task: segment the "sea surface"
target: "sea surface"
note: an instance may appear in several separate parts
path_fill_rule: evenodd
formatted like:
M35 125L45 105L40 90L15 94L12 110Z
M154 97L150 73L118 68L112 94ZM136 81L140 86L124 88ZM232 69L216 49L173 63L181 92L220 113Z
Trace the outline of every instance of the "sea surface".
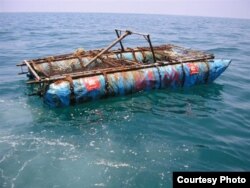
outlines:
M191 17L159 15L120 14L42 13L0 13L0 188L40 188L49 187L53 188L112 187L172 187L172 171L250 171L250 20L221 18ZM187 89L149 91L122 97L116 97L64 108L51 109L43 103L41 98L34 96L28 96L30 91L25 84L27 78L23 75L18 75L19 69L15 65L23 60L57 54L68 53L80 48L88 49L103 48L115 39L115 28L128 29L151 34L153 45L170 43L214 53L217 58L233 59L230 66L213 84L197 86ZM148 45L142 38L132 37L126 41L126 46L130 47Z

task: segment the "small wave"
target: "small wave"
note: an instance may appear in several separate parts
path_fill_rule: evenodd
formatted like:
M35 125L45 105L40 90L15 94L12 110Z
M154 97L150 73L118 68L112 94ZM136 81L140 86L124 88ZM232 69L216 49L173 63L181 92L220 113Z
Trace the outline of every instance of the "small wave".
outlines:
M235 52L239 52L242 51L238 48L234 47L225 48L223 47L220 47L216 48L208 49L208 52L233 52L231 51Z
M75 148L76 146L72 144L67 142L63 142L62 140L58 139L49 139L41 137L37 137L21 135L22 136L13 135L10 135L6 136L2 136L0 139L0 143L4 143L8 144L13 148L17 148L15 147L26 145L26 144L30 146L33 145L39 145L44 144L50 146L58 146L65 147L69 148L70 151L75 150Z
M130 167L130 165L126 163L122 163L114 162L107 161L102 159L103 160L100 160L94 163L94 164L99 165L107 166L110 167L115 168L126 167Z

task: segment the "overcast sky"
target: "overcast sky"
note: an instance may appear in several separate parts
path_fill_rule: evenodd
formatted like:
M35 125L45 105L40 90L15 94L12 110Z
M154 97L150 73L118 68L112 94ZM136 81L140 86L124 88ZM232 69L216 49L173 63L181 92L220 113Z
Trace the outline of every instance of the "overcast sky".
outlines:
M0 12L99 12L122 13L140 13L159 14L180 15L203 16L223 17L246 18L250 19L250 0L0 0Z

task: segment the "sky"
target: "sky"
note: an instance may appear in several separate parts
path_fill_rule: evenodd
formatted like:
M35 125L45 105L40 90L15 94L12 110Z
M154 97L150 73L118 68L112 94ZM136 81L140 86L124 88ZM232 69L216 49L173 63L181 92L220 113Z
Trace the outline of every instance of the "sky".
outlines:
M244 18L250 19L250 0L0 0L0 12L84 12L117 13L135 13L158 14L177 15L198 16L221 17Z

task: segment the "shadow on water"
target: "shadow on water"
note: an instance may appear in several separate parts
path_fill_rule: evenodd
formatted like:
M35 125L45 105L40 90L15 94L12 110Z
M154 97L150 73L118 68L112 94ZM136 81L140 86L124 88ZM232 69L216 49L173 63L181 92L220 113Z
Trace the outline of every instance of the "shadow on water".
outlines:
M212 83L214 84L196 86L188 89L178 89L174 90L166 89L144 92L140 92L132 95L108 98L67 107L61 108L50 108L42 102L42 98L34 96L28 98L27 102L35 124L39 126L61 126L86 127L96 126L104 124L119 124L125 121L126 122L133 120L137 116L143 116L155 118L165 116L165 117L178 118L179 116L196 117L201 118L206 117L218 111L216 104L222 100L221 92L223 91L223 85Z

